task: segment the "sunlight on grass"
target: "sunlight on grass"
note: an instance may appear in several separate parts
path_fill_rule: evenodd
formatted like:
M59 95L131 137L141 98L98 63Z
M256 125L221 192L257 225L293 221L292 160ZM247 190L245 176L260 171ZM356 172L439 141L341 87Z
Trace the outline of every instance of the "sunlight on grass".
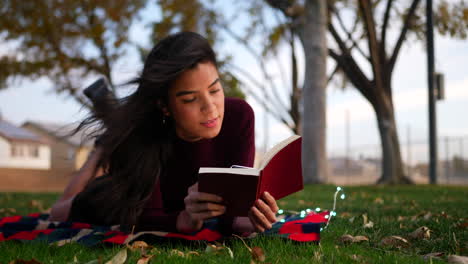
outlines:
M328 228L321 233L321 244L294 242L278 238L260 237L244 240L249 248L260 247L264 252L265 262L270 263L400 263L429 263L423 257L430 253L435 253L432 263L444 263L449 255L467 255L467 225L468 187L426 186L367 186L365 187L344 187L346 199L337 199L336 214ZM217 251L207 250L207 242L186 243L176 242L152 245L144 250L128 250L128 257L126 263L136 263L144 254L152 256L148 263L249 263L252 258L251 252L239 238L233 238L222 242L221 247L230 248ZM34 259L43 263L73 263L76 258L78 264L95 260L104 263L117 254L122 247L112 246L90 248L77 244L68 244L61 247L32 242L7 242L0 243L0 263L7 263L18 259L29 260ZM337 186L325 185L309 185L302 191L278 202L282 210L302 211L308 208L314 210L318 207L324 210L331 210L333 205L333 196ZM0 193L0 217L37 212L40 204L45 209L51 206L59 194ZM397 236L408 242L385 242L393 236ZM358 237L357 241L343 241L343 235L349 235L348 239Z

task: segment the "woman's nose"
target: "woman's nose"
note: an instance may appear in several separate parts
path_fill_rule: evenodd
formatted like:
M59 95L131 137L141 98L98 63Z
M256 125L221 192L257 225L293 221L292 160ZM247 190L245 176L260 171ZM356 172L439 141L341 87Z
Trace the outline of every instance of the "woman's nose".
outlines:
M203 102L201 111L207 113L213 112L215 109L216 107L213 98L210 98L209 94L208 96L205 96Z

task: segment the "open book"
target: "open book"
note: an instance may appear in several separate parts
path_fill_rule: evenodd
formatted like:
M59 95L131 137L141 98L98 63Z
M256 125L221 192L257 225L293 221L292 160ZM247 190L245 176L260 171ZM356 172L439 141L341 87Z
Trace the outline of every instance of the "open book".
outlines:
M212 193L223 197L224 203L227 207L226 215L231 216L247 216L249 210L254 204L256 200L262 196L263 192L268 192L277 200L303 189L303 184L301 160L301 136L294 135L276 145L265 154L258 168L235 167L229 168L219 168L203 167L199 169L199 174L198 187L200 192Z

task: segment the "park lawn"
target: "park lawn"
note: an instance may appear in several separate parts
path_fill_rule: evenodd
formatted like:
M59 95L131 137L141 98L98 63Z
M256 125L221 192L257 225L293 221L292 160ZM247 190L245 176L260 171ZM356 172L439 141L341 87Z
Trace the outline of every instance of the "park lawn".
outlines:
M432 263L446 263L448 255L468 255L467 245L468 241L467 223L468 219L468 187L452 186L435 186L420 185L416 186L376 186L344 187L346 199L338 199L336 208L337 216L332 219L328 228L322 231L320 244L291 242L277 238L258 237L244 242L249 246L262 248L266 257L265 263L430 263L422 257L426 254L438 252L444 254L438 259L432 259ZM0 243L0 263L7 263L20 259L27 260L34 259L42 263L87 263L94 260L94 263L104 263L121 251L123 247L111 246L90 248L76 244L67 244L61 247L39 243L6 241ZM147 254L152 255L151 263L250 263L252 257L244 243L239 239L235 238L224 242L226 247L233 251L233 259L226 248L216 251L207 252L207 243L199 242L193 244L171 243L156 245L151 249L147 249ZM299 211L306 208L314 209L318 207L331 211L336 186L326 185L308 185L303 191L279 201L280 209ZM59 194L0 193L0 216L31 213L50 206ZM402 246L385 246L381 244L382 239L389 236L399 236L408 239L409 243ZM429 239L409 239L407 235L423 225L431 230ZM366 236L370 241L349 244L340 242L340 237L346 234ZM127 263L136 263L141 256L141 252L128 250ZM368 228L363 228L364 214L374 225Z

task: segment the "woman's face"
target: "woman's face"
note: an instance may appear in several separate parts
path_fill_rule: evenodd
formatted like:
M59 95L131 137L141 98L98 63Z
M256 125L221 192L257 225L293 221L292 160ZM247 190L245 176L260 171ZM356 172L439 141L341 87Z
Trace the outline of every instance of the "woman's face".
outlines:
M175 126L178 137L186 141L197 141L203 139L208 139L216 137L220 131L224 114L224 94L216 67L210 62L198 63L195 68L185 71L174 82L169 90L168 110L168 114L172 116L175 122Z

